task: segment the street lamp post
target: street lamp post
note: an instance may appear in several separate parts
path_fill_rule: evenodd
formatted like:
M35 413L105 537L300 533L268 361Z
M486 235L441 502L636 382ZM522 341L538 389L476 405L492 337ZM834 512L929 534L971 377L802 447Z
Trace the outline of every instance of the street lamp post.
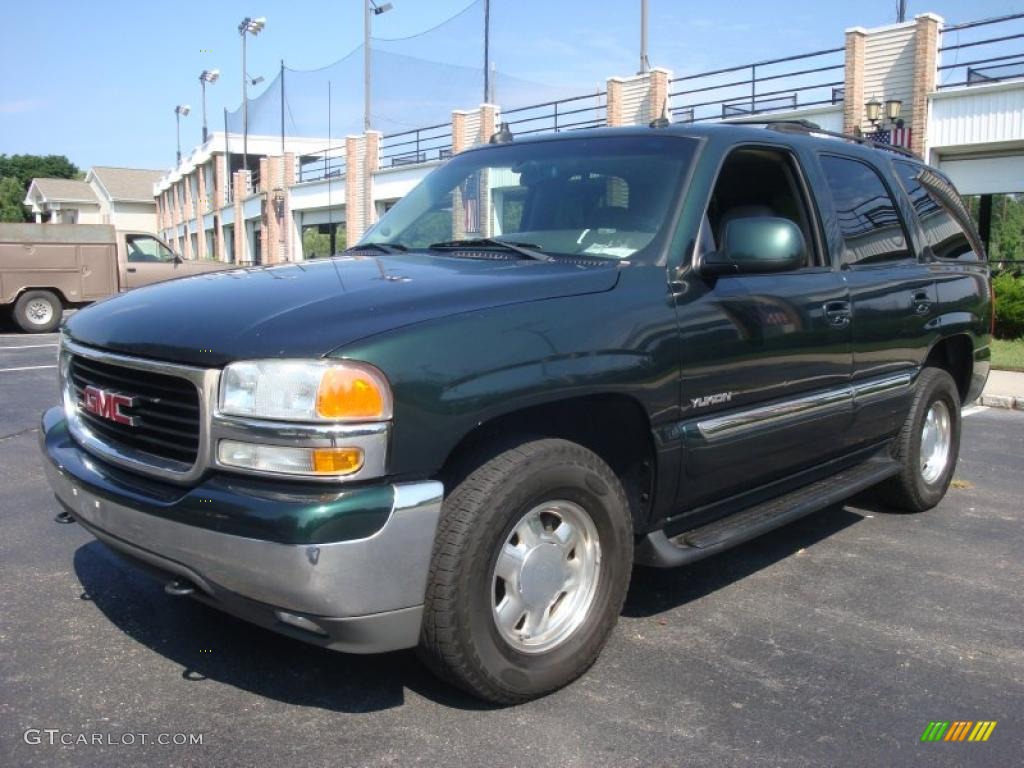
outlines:
M177 105L175 108L177 140L177 165L180 166L182 157L180 135L180 118L183 116L188 116L190 112L190 105Z
M205 70L200 74L199 78L202 90L202 114L203 118L202 129L202 140L204 145L208 139L207 114L206 87L207 83L213 83L217 81L220 74L219 70Z
M393 5L389 2L378 5L375 0L365 0L364 13L364 130L368 131L371 127L371 119L370 115L371 105L371 50L370 46L371 30L371 20L372 16L380 15L392 9Z
M263 30L266 24L266 17L260 17L256 18L246 17L239 24L238 29L242 39L242 84L243 106L243 169L248 170L247 136L248 128L248 95L249 78L246 66L246 48L247 34L251 34L255 37Z

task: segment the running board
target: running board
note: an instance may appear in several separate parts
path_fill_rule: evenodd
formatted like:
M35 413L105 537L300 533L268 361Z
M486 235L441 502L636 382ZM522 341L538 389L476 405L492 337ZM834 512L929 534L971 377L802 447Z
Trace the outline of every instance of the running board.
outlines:
M650 533L639 543L635 555L635 561L640 564L656 567L674 567L694 562L747 541L773 529L815 512L836 504L899 473L900 465L892 459L876 457L786 494L669 538L662 529Z

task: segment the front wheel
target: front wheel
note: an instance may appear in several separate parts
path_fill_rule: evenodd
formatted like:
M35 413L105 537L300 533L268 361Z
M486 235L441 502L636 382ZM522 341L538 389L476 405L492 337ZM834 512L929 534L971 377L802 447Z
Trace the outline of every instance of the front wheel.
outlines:
M895 444L895 457L901 465L901 472L879 488L882 501L897 508L912 512L920 512L933 508L942 500L952 480L958 458L961 432L960 400L957 388L950 374L944 370L930 367L924 369L919 376L909 413Z
M613 628L625 598L631 572L633 540L629 508L622 485L611 469L595 453L566 440L542 439L524 443L493 458L468 475L446 499L435 545L426 596L420 655L439 675L482 699L501 704L519 703L548 693L578 678L595 660Z

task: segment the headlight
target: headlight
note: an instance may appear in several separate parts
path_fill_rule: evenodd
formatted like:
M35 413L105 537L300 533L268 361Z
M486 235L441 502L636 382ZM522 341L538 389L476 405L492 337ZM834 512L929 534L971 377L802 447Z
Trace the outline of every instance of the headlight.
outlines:
M275 420L306 422L360 422L389 420L392 415L392 398L387 380L381 372L368 364L350 361L261 360L233 363L225 368L221 379L220 412L229 415Z

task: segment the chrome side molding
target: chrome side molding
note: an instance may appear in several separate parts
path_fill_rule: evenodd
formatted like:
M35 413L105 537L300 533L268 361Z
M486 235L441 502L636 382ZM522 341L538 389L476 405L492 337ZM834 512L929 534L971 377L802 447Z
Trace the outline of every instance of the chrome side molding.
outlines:
M907 372L902 374L889 375L800 396L767 405L744 409L723 415L697 421L696 426L700 434L706 441L711 442L731 437L768 426L777 426L812 415L833 411L852 410L861 404L901 394L910 387L914 379L914 373Z

